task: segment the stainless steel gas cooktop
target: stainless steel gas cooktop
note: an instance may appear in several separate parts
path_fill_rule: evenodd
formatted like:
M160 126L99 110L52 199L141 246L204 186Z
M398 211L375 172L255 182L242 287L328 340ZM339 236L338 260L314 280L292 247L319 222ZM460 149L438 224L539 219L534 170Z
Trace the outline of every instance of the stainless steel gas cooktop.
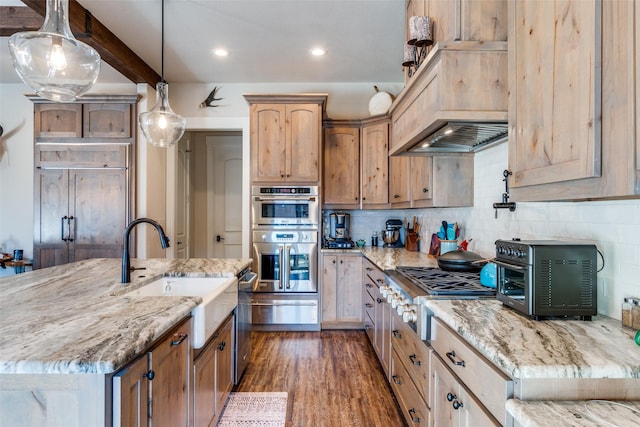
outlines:
M495 289L485 287L480 284L480 273L458 272L445 271L439 268L419 267L398 267L394 270L400 277L406 279L413 285L422 291L422 295L443 296L449 296L454 297L458 296L473 297L478 297L495 296Z

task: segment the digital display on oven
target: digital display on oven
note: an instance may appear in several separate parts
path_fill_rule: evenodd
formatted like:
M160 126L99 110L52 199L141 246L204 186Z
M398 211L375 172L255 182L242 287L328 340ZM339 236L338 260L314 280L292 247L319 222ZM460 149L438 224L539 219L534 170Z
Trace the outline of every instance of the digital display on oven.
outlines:
M300 218L307 219L309 218L309 205L306 201L301 203L262 203L261 208L261 214L262 218L267 218L296 219Z

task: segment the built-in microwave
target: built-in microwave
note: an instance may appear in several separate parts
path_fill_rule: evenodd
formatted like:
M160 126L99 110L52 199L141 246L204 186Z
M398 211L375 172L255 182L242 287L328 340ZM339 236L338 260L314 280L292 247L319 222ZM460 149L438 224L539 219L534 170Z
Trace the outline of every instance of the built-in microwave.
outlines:
M318 186L252 186L252 203L251 207L252 225L253 229L267 227L284 227L289 228L294 227L319 228L319 213Z

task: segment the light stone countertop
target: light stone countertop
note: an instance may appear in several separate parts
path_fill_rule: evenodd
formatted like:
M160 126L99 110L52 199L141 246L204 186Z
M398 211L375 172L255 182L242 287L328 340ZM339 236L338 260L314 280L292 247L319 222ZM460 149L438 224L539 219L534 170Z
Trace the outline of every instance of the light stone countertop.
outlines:
M131 297L126 293L163 276L204 277L232 277L252 264L250 259L152 259L146 260L132 259L131 266L145 268L131 272L131 284L121 284L121 259L92 259L0 278L0 373L110 373L119 370L182 319L189 315L192 309L203 300L199 297Z
M585 427L616 426L620 427L631 426L640 426L640 401L605 401L601 400L583 401L523 401L511 399L506 401L506 410L524 427Z
M425 253L408 251L402 248L365 247L362 250L363 255L375 264L382 270L395 270L397 266L420 267L438 267L436 258Z
M640 378L640 347L635 344L634 337L635 331L622 326L620 321L604 316L595 316L592 321L568 320L533 320L505 307L497 299L479 300L429 300L425 303L428 309L501 370L512 378Z

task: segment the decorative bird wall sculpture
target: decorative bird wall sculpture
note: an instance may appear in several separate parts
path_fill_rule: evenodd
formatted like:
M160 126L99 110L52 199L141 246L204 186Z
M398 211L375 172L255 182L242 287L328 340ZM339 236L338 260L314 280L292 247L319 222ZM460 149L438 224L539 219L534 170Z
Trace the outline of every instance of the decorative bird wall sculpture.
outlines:
M217 107L218 105L213 103L215 102L224 99L220 97L216 98L216 94L219 89L216 85L204 101L200 104L200 108L211 107Z

